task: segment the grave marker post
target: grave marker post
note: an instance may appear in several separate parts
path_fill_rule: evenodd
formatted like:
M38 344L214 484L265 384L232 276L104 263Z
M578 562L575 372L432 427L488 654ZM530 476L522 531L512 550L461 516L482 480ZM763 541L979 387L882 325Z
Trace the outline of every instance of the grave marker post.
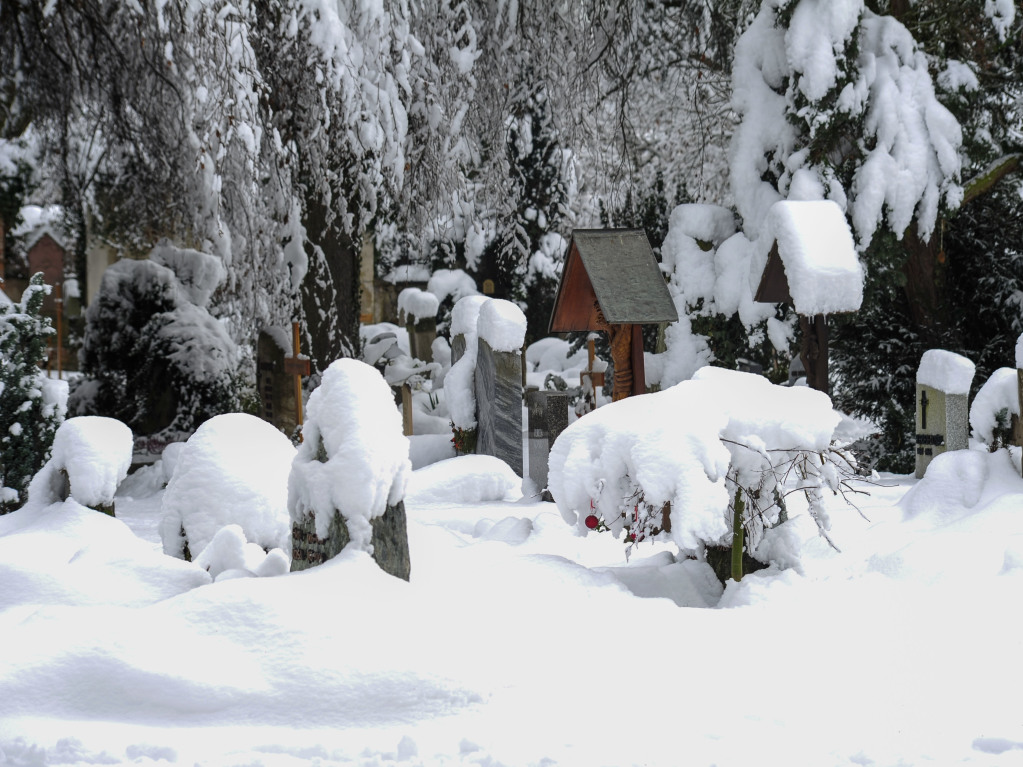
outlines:
M293 375L294 379L297 425L300 429L303 424L302 377L310 375L311 366L309 358L300 354L300 326L298 322L292 322L293 338L293 357L284 357L284 369L286 373ZM299 431L299 441L302 441L301 431Z

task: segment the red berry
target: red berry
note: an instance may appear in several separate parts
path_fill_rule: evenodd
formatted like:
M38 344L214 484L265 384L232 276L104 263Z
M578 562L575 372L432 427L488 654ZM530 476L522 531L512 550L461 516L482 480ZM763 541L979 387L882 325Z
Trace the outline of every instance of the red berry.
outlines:
M599 522L598 517L592 514L586 517L584 521L587 528L592 529L590 530L598 528Z

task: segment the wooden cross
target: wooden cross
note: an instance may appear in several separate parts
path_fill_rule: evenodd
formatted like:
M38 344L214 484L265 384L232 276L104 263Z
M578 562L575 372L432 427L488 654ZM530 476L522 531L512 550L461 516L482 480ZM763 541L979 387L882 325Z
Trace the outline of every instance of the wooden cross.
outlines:
M580 385L585 389L585 379L589 378L593 395L593 399L590 405L590 410L595 409L596 405L596 396L595 392L597 387L603 387L605 380L605 373L602 371L594 371L595 355L595 341L591 338L587 342L588 356L588 367L580 372Z
M920 404L921 408L921 428L925 430L927 427L927 422L926 417L929 401L926 390L923 390L921 394Z
M310 358L300 355L300 326L299 322L292 322L293 334L293 348L294 356L284 358L284 372L295 376L295 387L297 424L300 428L303 424L302 377L310 375ZM302 441L301 430L298 439Z

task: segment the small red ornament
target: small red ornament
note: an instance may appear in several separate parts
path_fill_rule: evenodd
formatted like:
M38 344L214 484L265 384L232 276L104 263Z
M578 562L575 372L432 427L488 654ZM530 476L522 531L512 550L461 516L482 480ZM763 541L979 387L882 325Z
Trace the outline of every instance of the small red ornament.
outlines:
M596 529L599 524L599 518L595 515L591 514L586 517L584 521L587 528L591 529Z

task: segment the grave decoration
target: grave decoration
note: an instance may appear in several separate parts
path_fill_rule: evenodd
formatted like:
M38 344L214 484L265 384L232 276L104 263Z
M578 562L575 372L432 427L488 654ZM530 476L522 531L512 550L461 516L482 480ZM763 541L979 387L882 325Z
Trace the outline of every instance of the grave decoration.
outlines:
M969 420L973 438L986 445L991 452L1013 445L1019 445L1018 437L1021 407L1020 396L1020 378L1018 369L1005 367L994 371L978 391L970 407Z
M609 336L614 373L613 399L618 400L632 395L645 393L645 380L641 325L678 321L678 315L657 262L643 230L574 230L548 330L554 333L577 331L602 331Z
M915 473L917 478L922 478L934 456L949 451L967 449L969 445L969 421L968 397L975 371L974 363L962 356L945 350L933 349L923 353L916 377L916 460Z
M305 439L292 463L288 486L288 507L292 524L292 572L324 563L349 545L372 555L382 570L408 581L411 572L403 497L411 468L408 439L402 433L402 422L390 388L382 376L368 364L352 359L341 359L328 366L320 386L309 397Z
M856 312L862 304L864 273L855 251L852 234L841 208L833 201L779 201L772 206L767 217L768 232L774 241L754 299L759 303L791 303L799 317L801 336L800 355L809 387L828 393L828 333L826 314Z
M133 438L130 429L120 421L110 418L95 416L82 416L65 420L58 428L55 435L50 458L33 479L29 487L29 498L34 502L47 504L64 501L70 497L82 505L115 516L114 496L117 488L127 475L132 459Z

